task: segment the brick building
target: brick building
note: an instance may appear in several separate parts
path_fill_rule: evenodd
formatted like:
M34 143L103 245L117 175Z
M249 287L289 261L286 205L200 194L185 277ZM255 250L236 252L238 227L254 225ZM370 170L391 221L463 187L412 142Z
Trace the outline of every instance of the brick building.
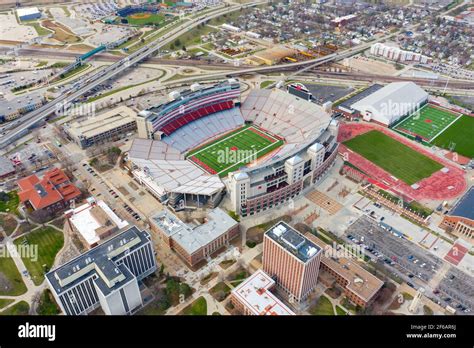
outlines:
M81 195L80 190L70 182L64 171L58 168L47 171L41 179L34 174L16 181L19 188L18 194L21 202L27 207L35 211L40 210L45 210L52 213L62 210L68 207L70 203Z

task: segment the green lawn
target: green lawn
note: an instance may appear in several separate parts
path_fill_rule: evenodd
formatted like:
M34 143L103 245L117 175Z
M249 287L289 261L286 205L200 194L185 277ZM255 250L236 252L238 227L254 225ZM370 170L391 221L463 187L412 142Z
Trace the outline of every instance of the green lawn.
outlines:
M19 204L19 198L15 190L10 192L8 192L9 199L5 201L1 200L0 201L0 212L10 212L14 213L16 210Z
M234 171L263 156L283 145L282 141L254 126L244 126L198 149L191 151L188 155L189 158L211 174L217 174L221 177L232 171ZM256 133L258 132L265 133L265 136Z
M5 307L15 301L12 299L0 299L0 309Z
M321 296L318 300L316 304L312 306L309 310L310 314L315 315L334 315L334 312L332 304L328 298L324 296Z
M127 18L129 24L132 25L142 26L147 25L159 25L163 23L166 20L165 15L159 13L155 14L149 13L137 13L137 14L129 16ZM133 16L139 16L141 15L146 16L150 15L149 16L148 18L133 18Z
M27 289L22 279L22 277L15 264L13 260L10 256L6 257L0 257L0 295L9 296L18 296L25 293ZM5 250L1 249L2 253L6 252Z
M343 315L347 315L347 313L343 308L338 305L336 305L336 314L340 316Z
M44 227L46 228L41 228L30 233L25 236L19 238L14 241L15 245L20 245L26 241L30 245L38 245L38 251L37 260L33 261L31 258L25 257L22 258L25 265L28 270L33 281L36 285L40 285L44 279L45 271L49 271L59 250L62 248L64 241L63 233L51 227Z
M444 148L449 149L451 143L455 143L454 151L461 155L471 158L474 158L474 117L463 115L459 120L452 125L445 131L433 140L432 144Z
M41 24L37 22L32 22L34 23L29 23L26 25L32 26L36 31L39 36L45 36L54 32L50 30L41 26Z
M443 168L441 164L431 159L385 134L375 130L373 130L353 138L343 143L349 148L356 152L383 169L392 175L410 185L430 176L435 172Z
M444 109L438 108L427 104L426 106L422 107L418 114L416 113L407 118L395 126L395 129L402 131L407 131L413 135L418 135L422 137L427 141L429 141L444 129L452 122L456 120L459 115Z
M225 283L224 282L220 282L210 289L209 292L215 299L219 301L223 301L230 294L231 290L229 286Z
M195 301L185 308L183 310L180 314L187 315L207 315L207 302L204 297L200 296L202 297L197 298Z
M2 312L0 312L0 315L28 315L29 313L29 307L28 303L24 301L21 301L16 304L10 307L6 310Z

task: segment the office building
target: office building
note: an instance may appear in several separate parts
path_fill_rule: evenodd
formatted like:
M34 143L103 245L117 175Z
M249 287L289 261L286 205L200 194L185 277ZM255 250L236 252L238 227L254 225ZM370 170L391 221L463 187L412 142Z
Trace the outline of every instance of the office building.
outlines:
M264 233L263 248L263 270L276 281L278 288L282 290L288 295L290 300L298 302L305 300L309 294L313 291L317 283L321 257L322 249L284 222L280 222Z
M46 274L47 283L56 301L65 315L86 315L100 307L106 315L123 315L132 314L143 306L143 302L139 287L139 282L156 271L157 265L150 234L145 231L141 231L135 226L131 226L113 238L53 270Z

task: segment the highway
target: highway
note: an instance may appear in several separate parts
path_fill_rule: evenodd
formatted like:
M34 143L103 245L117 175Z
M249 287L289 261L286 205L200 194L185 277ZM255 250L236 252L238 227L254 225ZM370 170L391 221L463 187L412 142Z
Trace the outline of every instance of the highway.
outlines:
M53 113L67 109L70 103L90 90L119 74L130 67L137 64L163 47L200 24L224 14L236 11L242 8L251 7L264 2L254 2L242 5L231 6L195 19L181 25L126 57L115 63L98 71L94 76L86 78L74 85L72 89L61 96L46 104L40 108L25 115L20 120L14 121L15 128L13 128L0 138L0 149L3 149L16 140L27 133L29 129L33 127Z
M179 37L200 24L221 15L267 2L263 1L228 7L197 18L183 24L126 57L102 69L92 76L87 76L75 84L71 90L40 108L27 114L11 124L15 126L0 138L0 149L4 149L15 140L26 134L28 130L53 113L67 109L70 103L92 89L142 61ZM178 81L193 80L203 80L257 73L266 73L289 70L294 72L284 77L285 81L325 63L345 58L365 50L375 43L397 35L401 31L397 32L382 36L375 40L346 50L315 59L295 63L258 67L243 67L237 71L219 72L207 74L200 77L191 77ZM409 30L414 28L417 24L403 29Z

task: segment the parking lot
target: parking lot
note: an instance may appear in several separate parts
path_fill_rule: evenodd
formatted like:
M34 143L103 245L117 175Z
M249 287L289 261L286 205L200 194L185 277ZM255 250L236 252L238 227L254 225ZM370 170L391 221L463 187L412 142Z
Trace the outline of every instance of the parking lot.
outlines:
M305 85L310 92L313 96L315 103L320 105L328 101L334 102L343 97L353 92L355 90L349 87L335 86L326 85L312 84L306 83Z
M364 245L367 253L374 259L378 259L396 268L410 278L416 277L426 282L432 278L444 262L440 259L402 237L400 233L385 226L380 226L377 222L366 216L362 216L349 227L347 231L347 237L357 244Z
M443 295L443 301L448 303L452 307L465 313L470 313L471 309L474 308L474 278L455 268L451 267L446 276L440 283L437 290Z

